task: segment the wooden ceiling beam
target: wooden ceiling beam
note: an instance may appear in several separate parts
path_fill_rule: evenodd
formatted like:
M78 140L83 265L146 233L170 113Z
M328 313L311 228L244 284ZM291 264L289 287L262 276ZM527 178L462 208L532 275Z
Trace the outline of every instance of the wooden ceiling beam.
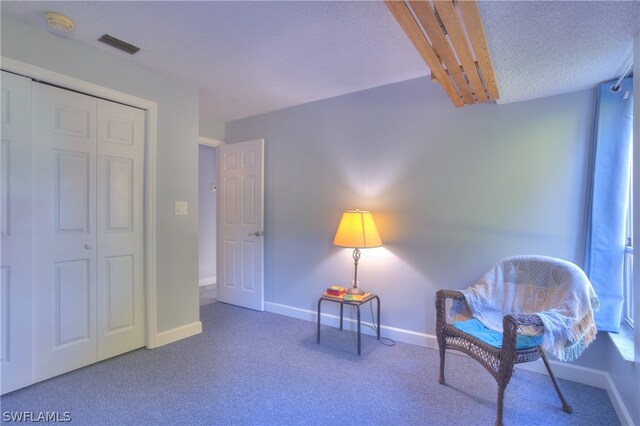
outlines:
M472 53L468 46L466 37L463 29L460 23L452 0L434 0L434 5L446 29L452 44L466 74L474 90L479 102L486 102L486 98L482 82L476 70L475 63Z
M438 83L438 81L436 77L433 73L430 73L430 78L432 82L437 83ZM486 89L483 88L484 94L486 99L490 99L490 97L487 92ZM478 64L476 61L475 63L477 70L479 73ZM462 71L464 71L461 65L457 67ZM446 68L445 71L448 74L446 75L450 75L449 71ZM476 95L474 92L473 95Z
M477 103L481 103L499 99L499 93L476 0L384 0L387 6L427 64L431 71L431 80L440 83L456 107Z
M488 48L477 5L475 1L459 1L458 6L466 26L468 35L474 50L481 73L484 80L487 91L492 100L497 100L499 97L498 89Z
M409 3L416 17L421 23L423 28L426 32L432 44L434 49L442 60L448 73L454 81L455 85L466 104L474 104L475 102L464 75L458 64L457 60L446 39L430 3L423 0L410 0Z
M385 3L417 50L428 66L435 75L447 94L451 99L456 107L462 107L464 103L451 81L448 77L438 57L427 40L408 7L404 1L385 0Z

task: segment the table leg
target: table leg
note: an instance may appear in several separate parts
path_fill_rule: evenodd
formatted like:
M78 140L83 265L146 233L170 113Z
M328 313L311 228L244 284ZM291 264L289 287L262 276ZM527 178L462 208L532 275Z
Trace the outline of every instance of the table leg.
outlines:
M361 355L361 320L360 309L360 305L356 305L357 311L357 337L358 355Z
M340 303L340 330L343 330L343 311L344 303Z
M377 304L377 318L378 322L377 331L377 339L380 340L381 338L381 328L380 309L380 300L378 296L376 296Z
M320 334L321 314L321 305L322 299L320 299L318 300L317 311L317 342L319 345L320 341Z

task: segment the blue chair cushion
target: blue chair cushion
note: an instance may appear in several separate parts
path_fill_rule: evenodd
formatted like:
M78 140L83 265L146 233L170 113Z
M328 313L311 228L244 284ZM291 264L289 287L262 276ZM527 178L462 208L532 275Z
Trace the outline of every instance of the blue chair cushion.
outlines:
M496 348L500 349L502 346L503 334L497 331L492 330L486 327L478 320L474 318L470 320L460 321L452 323L454 327L461 331L471 335L484 342ZM522 335L518 334L516 340L516 349L518 350L531 349L541 345L543 341L543 334L540 334L533 336Z

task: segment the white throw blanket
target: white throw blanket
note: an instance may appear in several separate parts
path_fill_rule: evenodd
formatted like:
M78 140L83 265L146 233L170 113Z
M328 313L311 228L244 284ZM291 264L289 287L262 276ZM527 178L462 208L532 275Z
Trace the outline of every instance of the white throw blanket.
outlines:
M582 270L574 264L563 260L541 256L517 256L500 261L476 283L467 289L462 291L473 316L482 322L488 328L502 332L503 316L507 314L537 314L544 324L543 349L562 361L571 361L579 357L587 346L594 340L597 332L592 311L599 309L599 301L590 282ZM530 329L522 329L523 334L535 334L540 331Z

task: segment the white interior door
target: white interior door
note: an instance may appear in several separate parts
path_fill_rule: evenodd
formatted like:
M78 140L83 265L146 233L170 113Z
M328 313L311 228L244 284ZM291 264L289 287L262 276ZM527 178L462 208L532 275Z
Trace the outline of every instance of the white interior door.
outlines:
M144 252L143 241L143 175L145 135L144 131L145 115L144 110L98 99L97 182L97 302L98 359L103 359L144 346L145 331L143 258Z
M31 202L29 197L24 195L31 193L31 79L17 76L3 71L1 83L2 87L2 98L0 106L1 120L1 199L1 261L0 324L1 394L6 393L30 384L32 364L31 357L32 302L31 279Z
M263 177L264 139L223 145L219 149L218 163L219 177L219 185L218 216L221 227L218 250L220 262L218 269L218 296L220 301L261 311L264 310L264 275L263 271L264 233L263 225L264 203Z
M94 362L97 358L96 305L96 127L97 102L95 98L33 82L33 233L34 347L34 377L36 382Z

